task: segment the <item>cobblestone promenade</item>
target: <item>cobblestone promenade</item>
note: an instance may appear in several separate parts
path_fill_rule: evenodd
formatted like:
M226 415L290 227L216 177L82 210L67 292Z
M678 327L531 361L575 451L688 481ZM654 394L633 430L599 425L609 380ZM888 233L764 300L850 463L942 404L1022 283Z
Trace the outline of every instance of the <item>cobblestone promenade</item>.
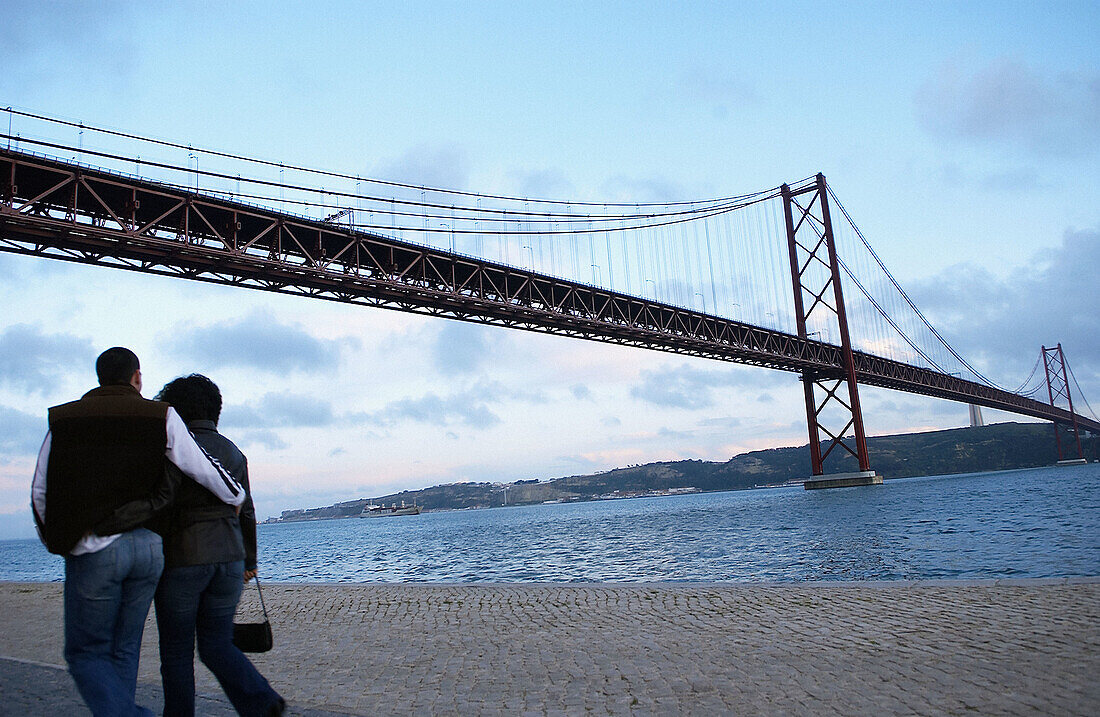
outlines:
M1100 706L1100 579L1073 581L771 585L322 585L272 584L265 591L274 626L276 649L254 660L298 715L386 715L757 714L854 715L1027 714L1098 715ZM0 714L84 714L62 663L61 584L0 583ZM159 682L155 624L150 616L143 650L140 694L148 706L159 707ZM212 677L198 666L199 711L212 715L233 714Z

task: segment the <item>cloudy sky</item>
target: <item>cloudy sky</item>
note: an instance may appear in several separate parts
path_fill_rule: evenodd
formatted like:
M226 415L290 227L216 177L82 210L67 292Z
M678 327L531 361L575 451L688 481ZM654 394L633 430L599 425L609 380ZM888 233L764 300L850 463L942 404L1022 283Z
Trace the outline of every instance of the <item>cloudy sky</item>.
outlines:
M1092 2L780 3L232 3L11 2L0 27L0 105L288 163L457 189L578 199L611 196L660 201L741 194L823 172L887 265L951 341L997 382L1017 386L1033 365L1041 345L1062 342L1086 397L1100 403L1100 328L1094 291L1100 255L1100 97L1100 9ZM259 515L454 481L548 478L650 461L689 458L722 460L746 450L806 442L800 384L791 374L397 313L0 254L0 537L30 536L29 484L48 406L75 398L94 384L93 358L112 344L132 347L142 359L147 396L176 375L200 370L220 384L227 401L221 428L248 453ZM861 394L871 435L966 425L967 407L867 388Z

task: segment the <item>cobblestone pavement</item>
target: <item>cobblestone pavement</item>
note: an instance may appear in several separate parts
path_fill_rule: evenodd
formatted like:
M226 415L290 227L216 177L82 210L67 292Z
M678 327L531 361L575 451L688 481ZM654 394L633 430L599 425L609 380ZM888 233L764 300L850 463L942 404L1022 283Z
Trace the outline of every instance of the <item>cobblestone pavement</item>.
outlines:
M1059 581L749 585L700 584L334 585L268 584L265 592L275 631L276 649L253 660L291 705L291 714L414 715L730 714L859 715L943 714L1100 715L1100 579ZM35 714L43 692L76 694L61 667L61 584L0 583L0 714ZM159 697L155 626L149 619L139 680L152 708ZM224 714L227 706L214 679L200 665L196 682L207 714Z

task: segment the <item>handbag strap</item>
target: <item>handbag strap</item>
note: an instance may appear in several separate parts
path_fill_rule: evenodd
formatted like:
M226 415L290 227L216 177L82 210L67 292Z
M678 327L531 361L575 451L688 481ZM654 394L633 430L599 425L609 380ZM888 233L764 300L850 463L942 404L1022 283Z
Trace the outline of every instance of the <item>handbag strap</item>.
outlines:
M260 582L258 576L254 576L255 583L260 599L261 605L263 612L265 620L269 620L268 615L260 586Z

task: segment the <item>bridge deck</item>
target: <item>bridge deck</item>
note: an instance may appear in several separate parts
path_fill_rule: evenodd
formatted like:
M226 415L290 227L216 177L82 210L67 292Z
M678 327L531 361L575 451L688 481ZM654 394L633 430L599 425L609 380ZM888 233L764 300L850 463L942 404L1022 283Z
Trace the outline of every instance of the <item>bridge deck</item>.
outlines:
M605 289L240 202L30 154L0 149L0 250L372 306L634 346L821 376L841 375L841 348L830 344ZM857 351L854 359L859 383L960 401L1069 424L1070 412L1001 389ZM1100 433L1100 422L1077 416L1079 426Z

